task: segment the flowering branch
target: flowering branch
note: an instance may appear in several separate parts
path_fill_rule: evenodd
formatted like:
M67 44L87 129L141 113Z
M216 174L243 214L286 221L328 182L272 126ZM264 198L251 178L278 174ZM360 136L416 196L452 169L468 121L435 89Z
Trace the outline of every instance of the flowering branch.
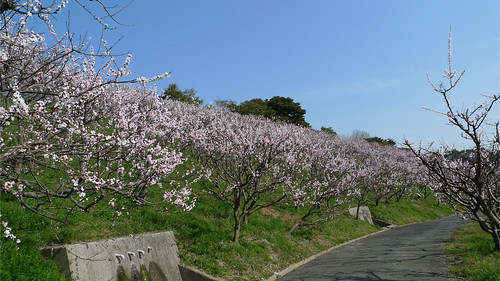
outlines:
M465 71L456 78L456 71L452 71L451 64L451 30L448 42L448 68L443 76L448 79L450 85L445 87L442 82L437 88L431 81L431 87L443 97L447 110L446 115L449 123L459 129L462 137L473 142L472 148L466 151L459 157L453 157L454 153L445 147L441 153L432 151L430 146L428 149L416 148L406 139L405 144L421 161L426 167L430 176L434 182L433 189L439 193L458 208L465 209L470 212L479 223L482 229L491 235L495 243L495 249L500 252L500 160L498 128L499 121L489 123L488 118L494 106L500 99L500 95L486 96L489 100L477 106L457 111L453 109L448 97L449 92L457 86ZM493 132L488 133L487 128L493 128Z

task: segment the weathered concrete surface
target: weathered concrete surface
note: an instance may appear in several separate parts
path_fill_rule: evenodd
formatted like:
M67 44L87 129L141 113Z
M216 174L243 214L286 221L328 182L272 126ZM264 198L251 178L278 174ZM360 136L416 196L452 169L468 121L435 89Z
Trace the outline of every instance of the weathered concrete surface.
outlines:
M172 232L163 232L159 233L151 233L111 239L42 248L42 252L45 257L54 259L63 269L66 276L75 280L94 281L111 280L143 280L143 275L147 275L148 280L159 281L182 281L179 269L179 259L177 246Z
M183 281L224 281L224 279L216 278L213 277L206 274L195 268L190 267L181 265L179 265L180 272Z
M452 216L426 222L393 228L346 245L325 254L285 275L277 280L305 280L309 281L324 280L432 280L450 280L448 268L444 251L444 243L454 231L468 222L456 216Z
M371 224L375 224L374 223L372 219L371 213L368 207L364 206L361 206L359 209L359 220L371 223ZM357 207L353 207L355 208L349 208L349 212L352 216L356 217L357 209Z
M386 222L375 218L373 218L373 222L374 224L384 228L392 228L397 227L397 226Z

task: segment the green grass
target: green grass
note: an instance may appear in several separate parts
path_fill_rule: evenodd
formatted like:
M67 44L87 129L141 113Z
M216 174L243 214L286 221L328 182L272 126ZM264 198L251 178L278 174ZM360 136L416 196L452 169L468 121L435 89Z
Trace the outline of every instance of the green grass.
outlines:
M7 221L12 229L12 233L22 240L17 250L15 247L15 243L2 235L0 238L0 280L4 281L11 280L65 280L56 264L50 260L48 261L43 258L37 247L47 241L45 235L51 224L48 220L35 215L28 211L21 209L16 199L11 196L0 194L0 210L2 215L1 220Z
M14 197L1 194L0 207L2 219L9 222L13 232L21 239L20 250L13 249L13 242L2 237L2 258L0 264L1 280L10 280L8 276L17 276L23 269L24 264L30 267L30 280L64 280L57 272L57 267L50 261L44 261L37 249L43 245L93 240L154 231L174 231L183 264L196 267L209 274L231 280L262 280L285 268L314 254L346 241L380 230L378 226L358 221L346 214L341 214L332 220L317 226L298 228L291 236L286 233L305 210L297 210L291 206L277 206L264 209L250 216L248 223L243 225L239 244L231 242L233 222L231 211L226 204L203 192L198 188L198 199L196 207L191 212L160 212L150 207L144 206L140 207L121 202L126 208L123 215L116 220L110 219L111 215L103 214L75 212L68 223L63 225L43 218L21 208ZM370 206L375 217L394 223L403 224L448 215L451 211L429 199L422 202L408 201L382 203L378 206ZM103 202L98 208L105 209L107 202ZM48 272L52 272L57 277L47 277Z
M494 250L494 243L492 237L481 229L477 222L472 222L456 232L452 236L446 245L446 251L449 256L451 265L450 272L457 278L465 278L472 281L500 281L500 254Z
M52 261L48 261L43 258L36 247L31 243L27 241L23 241L21 246L18 251L14 247L14 243L10 240L2 236L0 239L0 255L1 259L0 268L0 280L4 281L39 280L66 280L61 274L56 264Z
M424 221L452 215L454 212L449 206L438 203L434 197L430 196L420 200L412 200L402 199L398 202L389 202L381 201L377 207L375 204L367 204L369 207L373 217L396 225L402 225Z

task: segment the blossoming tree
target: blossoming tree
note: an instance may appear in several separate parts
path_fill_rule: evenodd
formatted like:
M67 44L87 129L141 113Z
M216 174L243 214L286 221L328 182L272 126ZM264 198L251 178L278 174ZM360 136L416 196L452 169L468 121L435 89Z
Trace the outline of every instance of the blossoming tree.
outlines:
M297 160L298 153L304 144L300 142L301 128L290 124L278 123L260 117L244 115L218 110L211 110L212 120L207 127L205 138L194 143L198 161L210 183L204 187L221 200L229 204L233 212L234 224L234 231L233 240L237 242L240 234L241 224L247 221L250 215L263 208L276 204L286 198L289 187L294 184L297 173Z
M297 184L292 186L290 192L290 201L298 207L304 208L307 210L294 225L290 228L289 233L290 235L296 228L310 225L314 225L320 222L329 220L339 211L339 207L347 203L351 199L348 195L357 184L354 175L356 171L356 162L346 147L346 140L329 133L307 130L307 135L305 148L300 154L299 163L301 169Z
M499 121L489 119L495 105L500 99L500 95L486 96L488 100L480 105L458 111L454 109L449 99L450 91L455 88L465 72L458 74L451 69L451 31L448 43L448 67L443 76L446 82L436 86L429 80L433 90L441 95L448 111L442 114L448 118L448 123L460 130L462 137L472 142L471 149L467 150L463 157L456 158L444 156L452 150L448 147L442 147L440 151L433 151L432 147L425 149L421 146L415 147L407 140L406 145L421 161L426 167L434 183L433 188L456 207L461 210L465 209L472 214L472 218L477 221L483 230L491 235L494 241L496 250L500 252L500 160Z
M5 10L0 19L0 90L1 94L0 119L0 191L14 195L22 206L36 213L62 222L66 221L73 211L89 211L105 198L113 206L118 194L141 204L149 203L147 189L154 185L161 185L161 180L172 172L175 167L183 161L180 152L160 144L158 132L174 125L169 118L155 91L144 87L145 83L168 76L168 73L150 79L140 78L127 81L141 83L140 87L121 85L128 74L129 55L120 67L105 44L103 53L95 54L91 47L87 53L85 43L76 46L68 34L58 37L51 26L48 15L59 12L67 1L51 10L41 5L41 1L25 1L15 8ZM54 44L48 45L43 34L27 29L27 21L35 13L44 20L53 37ZM187 190L167 190L163 199L188 210L193 207ZM108 61L99 70L95 66L96 57L104 58Z

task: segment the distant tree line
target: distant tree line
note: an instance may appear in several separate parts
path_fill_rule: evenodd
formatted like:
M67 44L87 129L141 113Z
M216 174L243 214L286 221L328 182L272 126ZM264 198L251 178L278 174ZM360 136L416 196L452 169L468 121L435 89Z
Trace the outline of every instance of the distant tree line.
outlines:
M373 142L378 143L382 145L395 146L396 144L396 143L393 139L387 138L389 139L384 139L374 136L376 137L371 137L364 139L369 142Z
M396 145L396 142L392 139L391 138L383 139L377 136L371 137L369 133L364 131L358 130L354 130L352 133L350 138L356 140L364 140L371 143L377 143L381 145L394 146Z
M187 103L190 104L201 105L205 102L202 99L196 96L196 92L193 88L182 91L177 84L173 83L170 83L167 89L163 90L160 96L163 99L168 99L175 100Z
M270 99L255 98L250 100L244 101L239 104L233 101L225 100L216 100L216 106L218 107L225 108L233 112L245 115L253 115L262 116L270 119L277 120L305 127L310 127L309 123L305 121L306 110L302 108L299 102L296 102L290 97L275 96Z
M276 120L305 127L312 127L305 119L306 110L302 108L299 102L296 102L290 97L275 96L270 99L266 99L256 98L244 101L240 103L230 100L215 100L215 106L221 108L244 115L251 115L262 116L269 119ZM190 104L201 105L205 102L195 94L197 93L193 88L181 90L177 84L170 83L167 89L163 90L160 96L163 99L169 99L184 102ZM364 131L354 130L351 136L352 139L378 143L382 145L395 146L396 142L390 138L384 139L375 136L371 138L370 134ZM335 135L337 134L332 127L326 127L322 126L320 131Z
M306 110L301 107L300 103L294 101L292 98L279 96L268 99L255 98L245 101L239 104L234 101L228 100L216 100L215 102L217 107L228 109L229 111L245 115L253 115L262 116L267 118L305 127L310 127L309 123L305 121ZM168 88L163 90L160 96L163 99L169 99L184 102L190 104L201 105L205 102L195 94L197 93L192 87L191 89L181 90L177 84L171 83Z

